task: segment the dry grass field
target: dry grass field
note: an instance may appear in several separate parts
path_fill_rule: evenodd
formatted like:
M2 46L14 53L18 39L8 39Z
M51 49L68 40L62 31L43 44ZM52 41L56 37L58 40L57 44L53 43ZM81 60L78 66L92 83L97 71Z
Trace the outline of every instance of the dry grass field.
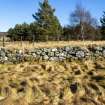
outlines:
M42 61L28 62L17 64L0 64L0 105L105 105L105 58L100 58L102 59L90 59L82 61L77 60L69 61L58 62L50 61ZM105 43L105 42L97 41L96 42L86 41L85 43L80 41L71 41L69 42L48 42L38 43L30 44L28 42L24 42L21 47L20 42L10 43L6 43L6 48L11 49L24 49L26 48L30 49L34 47L35 48L50 47L59 47L68 45L73 46L80 46L82 47L95 44L96 45L104 45Z
M105 105L105 61L103 58L102 60L98 61L100 60L95 61L89 60L81 62L80 61L64 62L33 62L29 63L29 62L24 63L15 65L11 65L3 64L5 65L0 65L0 105Z
M33 47L36 48L51 47L61 47L70 45L71 46L79 46L83 47L81 46L85 47L83 46L94 45L105 45L105 41L57 41L59 42L55 41L50 42L52 41L48 42L37 42L33 44L33 43L26 42L22 42L22 45L21 42L6 42L5 45L6 48L11 49L17 48L18 49L32 49ZM0 42L0 46L2 47L2 42Z

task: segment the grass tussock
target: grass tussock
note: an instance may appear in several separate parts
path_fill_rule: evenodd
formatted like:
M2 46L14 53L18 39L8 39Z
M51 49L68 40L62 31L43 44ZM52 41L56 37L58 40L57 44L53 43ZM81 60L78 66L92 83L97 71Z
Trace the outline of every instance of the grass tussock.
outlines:
M85 61L78 62L80 61L62 62L38 62L28 63L28 62L20 64L14 65L0 65L0 105L105 105L105 62L104 58L103 61L93 61L89 60Z

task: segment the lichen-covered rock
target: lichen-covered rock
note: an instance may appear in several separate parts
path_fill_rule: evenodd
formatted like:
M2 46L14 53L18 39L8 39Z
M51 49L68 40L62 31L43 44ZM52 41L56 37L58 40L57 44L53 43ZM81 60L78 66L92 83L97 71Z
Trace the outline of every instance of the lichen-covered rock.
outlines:
M43 58L43 60L48 60L49 59L48 55L44 55Z
M103 55L105 58L105 51L104 49L102 53Z
M95 45L91 46L86 47L88 48L83 48L74 46L74 47L69 46L50 48L38 48L28 49L24 49L24 51L22 50L16 49L12 50L3 48L0 48L0 63L10 62L17 63L27 61L40 60L59 61L71 59L83 59L91 57L97 58L100 57L105 57L105 47L103 46L98 46Z
M57 50L57 48L52 48L51 50L52 52L56 52Z
M50 56L49 61L58 61L60 59L57 57L51 57Z
M76 57L80 58L84 58L85 56L85 55L84 51L80 50L82 51L77 51L76 53Z
M55 53L53 52L48 52L48 56L50 57L54 57Z

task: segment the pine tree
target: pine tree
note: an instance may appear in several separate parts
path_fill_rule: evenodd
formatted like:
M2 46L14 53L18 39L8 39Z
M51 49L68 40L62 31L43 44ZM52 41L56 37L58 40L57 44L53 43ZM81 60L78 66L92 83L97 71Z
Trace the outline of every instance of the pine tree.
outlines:
M37 25L37 32L40 40L45 40L43 41L52 40L57 40L55 39L59 40L60 34L61 36L62 29L58 19L57 18L54 14L55 10L55 9L52 8L48 1L49 0L44 0L42 4L40 1L39 6L40 4L40 8L39 8L37 13L33 14L33 18L34 18Z
M101 24L101 28L102 40L105 40L105 11L103 15L103 16L100 20Z
M8 33L7 38L8 36L11 40L18 41L22 41L20 40L27 41L31 41L32 39L32 35L30 27L30 25L26 23L22 23L24 24L16 24L14 28L10 28L8 31Z

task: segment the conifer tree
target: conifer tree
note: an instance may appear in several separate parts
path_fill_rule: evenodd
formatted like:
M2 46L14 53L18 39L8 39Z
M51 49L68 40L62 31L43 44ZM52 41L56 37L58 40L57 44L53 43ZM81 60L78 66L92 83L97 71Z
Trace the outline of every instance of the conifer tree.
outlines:
M101 24L101 28L102 40L105 40L105 11L103 15L103 16L100 20Z
M55 10L55 9L52 8L48 1L49 0L44 0L41 4L41 2L39 3L40 7L41 8L39 8L37 13L33 14L33 18L34 18L37 25L37 31L39 39L44 41L51 40L59 40L60 34L61 36L62 29L58 19L57 18L54 14Z

